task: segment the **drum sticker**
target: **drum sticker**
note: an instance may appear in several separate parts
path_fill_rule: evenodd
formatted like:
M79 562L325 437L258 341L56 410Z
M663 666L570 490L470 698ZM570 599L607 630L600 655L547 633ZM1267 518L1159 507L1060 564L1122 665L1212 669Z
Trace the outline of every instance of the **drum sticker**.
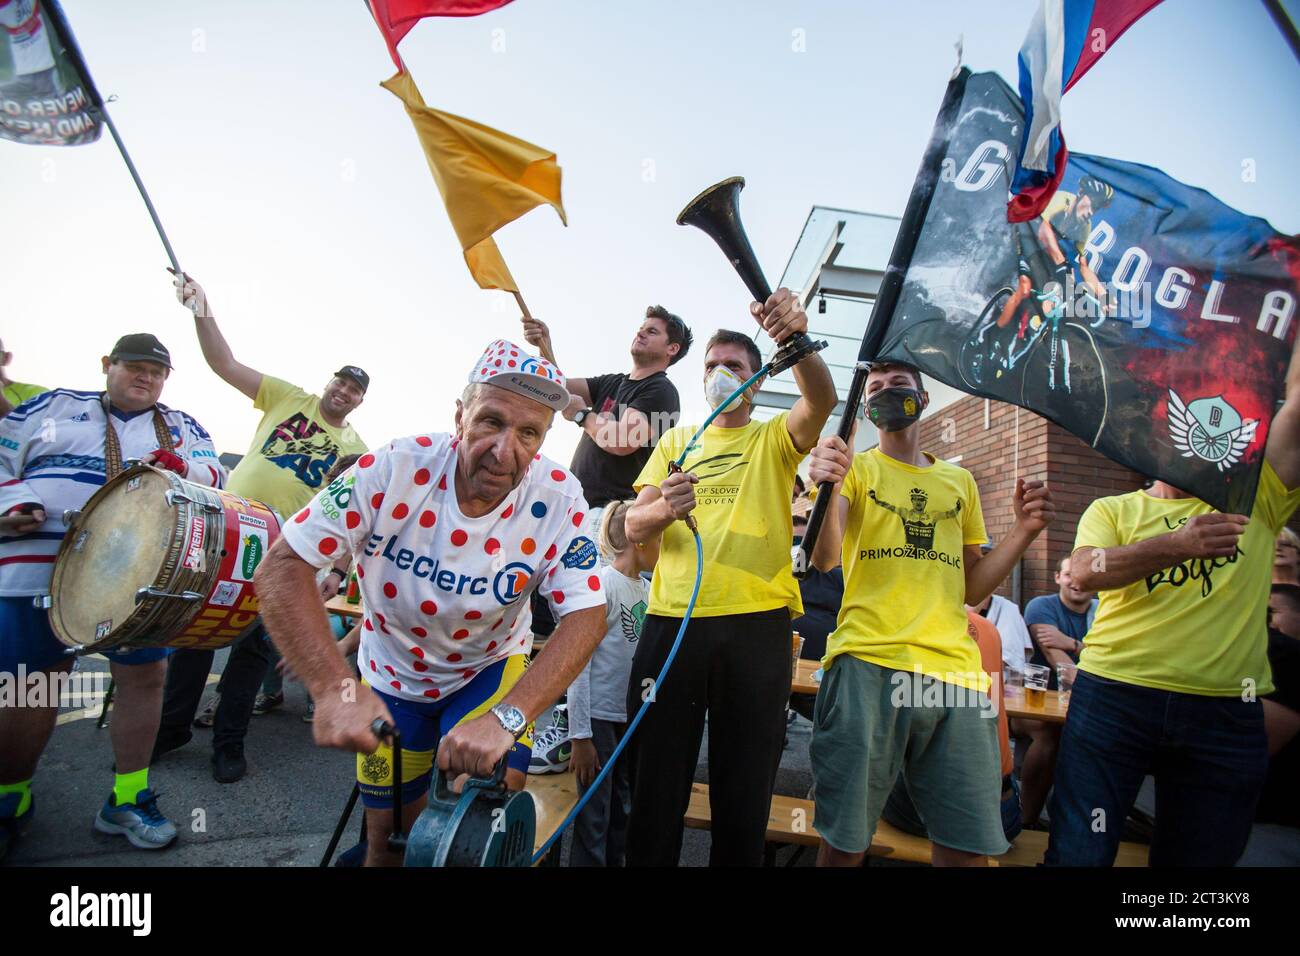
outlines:
M268 529L264 520L239 514L239 535L240 541L235 563L231 576L234 581L251 581L257 567L265 555L268 545Z
M126 492L131 492L139 488L141 484L141 478L139 475L128 480L126 484Z
M187 553L182 561L182 566L187 569L199 572L206 571L206 564L203 543L204 545L205 518L201 515L196 515L193 520L191 527Z
M234 606L242 589L242 584L222 580L217 586L209 599L209 604L216 606L229 607Z
M78 553L82 551L87 540L90 534L90 530L83 530L78 535L74 542L73 551Z
M110 619L97 623L95 630L95 639L98 640L108 636L112 629L112 620Z

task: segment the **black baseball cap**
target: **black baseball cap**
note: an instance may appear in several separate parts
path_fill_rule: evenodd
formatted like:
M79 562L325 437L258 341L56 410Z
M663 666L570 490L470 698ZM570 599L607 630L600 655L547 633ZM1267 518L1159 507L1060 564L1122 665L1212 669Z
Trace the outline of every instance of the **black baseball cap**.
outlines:
M368 389L370 379L369 375L362 369L356 366L345 365L333 374L338 377L345 377L354 381L361 386L364 394Z
M172 366L168 349L153 335L148 333L134 333L120 337L109 356L111 360L140 361L153 361L161 364L170 370Z

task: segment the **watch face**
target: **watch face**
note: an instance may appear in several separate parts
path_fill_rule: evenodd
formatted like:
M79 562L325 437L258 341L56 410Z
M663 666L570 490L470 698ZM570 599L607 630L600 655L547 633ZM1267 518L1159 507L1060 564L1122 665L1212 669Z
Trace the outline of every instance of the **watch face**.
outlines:
M514 707L499 707L493 708L493 712L498 716L506 730L516 735L524 729L526 721L522 712Z

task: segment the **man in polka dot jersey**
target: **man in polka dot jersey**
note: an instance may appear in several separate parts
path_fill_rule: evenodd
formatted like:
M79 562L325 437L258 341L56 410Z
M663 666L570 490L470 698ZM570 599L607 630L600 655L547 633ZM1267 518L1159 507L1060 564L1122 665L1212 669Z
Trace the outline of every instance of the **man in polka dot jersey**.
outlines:
M358 752L358 779L367 816L367 865L396 865L402 861L385 848L391 825L392 749L374 738L369 726L376 717L395 723L402 734L404 820L412 821L427 801L434 756L441 771L487 776L508 755L507 784L522 788L529 757L525 735L528 723L559 697L583 668L605 632L605 600L597 567L596 545L582 530L587 507L576 477L538 453L555 413L569 402L563 376L554 366L498 339L479 358L457 407L455 433L404 437L366 455L289 521L255 576L266 622L289 667L302 678L317 705L313 728L317 744ZM343 552L354 554L365 612L358 658L364 681L360 687L337 649L314 586L315 569L334 563ZM525 673L524 663L531 646L529 596L535 589L544 595L559 623L546 649Z

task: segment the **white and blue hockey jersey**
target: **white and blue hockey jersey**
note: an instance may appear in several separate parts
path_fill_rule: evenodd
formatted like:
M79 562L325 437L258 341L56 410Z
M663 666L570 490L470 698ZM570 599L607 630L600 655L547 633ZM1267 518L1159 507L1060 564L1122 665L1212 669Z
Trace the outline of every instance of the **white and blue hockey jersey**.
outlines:
M36 531L20 535L0 533L0 597L17 597L47 593L54 561L66 529L61 518L65 510L80 510L95 491L105 483L105 406L101 392L58 389L41 394L18 406L0 422L0 515L21 504L34 503L45 509L47 519ZM226 477L208 432L191 416L158 403L172 440L174 454L187 463L186 479L205 486L222 487ZM131 414L112 409L113 425L120 442L122 459L141 458L159 447L151 408Z

